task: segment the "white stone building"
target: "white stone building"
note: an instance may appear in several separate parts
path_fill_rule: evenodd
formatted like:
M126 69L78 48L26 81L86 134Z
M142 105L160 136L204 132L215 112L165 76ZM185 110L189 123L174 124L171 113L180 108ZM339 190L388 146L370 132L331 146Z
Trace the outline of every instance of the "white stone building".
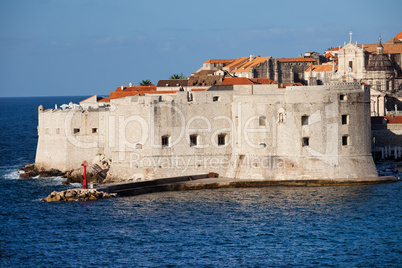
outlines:
M83 160L91 161L101 155L112 162L107 178L114 181L149 180L166 177L203 174L216 171L221 177L240 179L268 179L275 180L298 179L318 179L369 178L378 177L371 155L370 114L370 91L367 85L346 82L329 84L322 86L304 86L281 88L276 84L213 86L204 91L154 92L114 99L104 103L93 97L70 109L43 110L43 106L39 106L38 145L35 165L42 169L54 168L64 171L79 167Z

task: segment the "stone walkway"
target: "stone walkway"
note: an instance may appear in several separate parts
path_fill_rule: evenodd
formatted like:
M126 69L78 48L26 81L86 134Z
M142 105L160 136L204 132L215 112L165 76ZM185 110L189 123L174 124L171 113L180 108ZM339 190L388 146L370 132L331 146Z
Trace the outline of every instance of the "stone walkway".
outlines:
M110 193L116 193L120 196L131 196L149 193L169 191L199 190L204 189L229 188L256 187L281 186L333 186L356 185L361 185L385 183L390 183L398 181L395 177L387 176L388 177L383 177L360 179L315 180L248 180L224 178L208 178L190 179L193 177L181 177L180 181L175 182L172 178L138 182L124 183L117 183L104 185L100 185L95 188L99 191L102 191Z

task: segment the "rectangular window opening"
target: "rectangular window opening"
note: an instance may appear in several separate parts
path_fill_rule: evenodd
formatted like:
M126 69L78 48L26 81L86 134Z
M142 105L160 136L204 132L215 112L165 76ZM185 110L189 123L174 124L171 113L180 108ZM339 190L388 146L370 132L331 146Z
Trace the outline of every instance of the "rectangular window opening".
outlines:
M302 144L303 147L309 146L309 138L307 137L303 137Z
M78 128L74 128L73 131L74 134L78 134L80 131L80 129Z
M98 129L96 128L92 128L92 133L97 133L98 131Z
M218 135L218 145L220 146L225 145L226 134L225 136L225 134L222 134Z
M302 117L302 125L308 125L309 123L309 116L305 116L307 115L303 116Z
M347 100L346 95L342 94L341 93L339 99L342 100L340 101Z
M347 115L342 115L342 125L350 124L349 123L349 116Z
M169 136L162 136L161 141L162 147L166 147L169 146Z
M219 101L219 98L221 97L217 96L213 96L213 102Z
M348 145L348 136L342 136L342 145L344 146Z
M197 139L198 141L197 135L190 135L190 145L191 147L196 146L197 146Z

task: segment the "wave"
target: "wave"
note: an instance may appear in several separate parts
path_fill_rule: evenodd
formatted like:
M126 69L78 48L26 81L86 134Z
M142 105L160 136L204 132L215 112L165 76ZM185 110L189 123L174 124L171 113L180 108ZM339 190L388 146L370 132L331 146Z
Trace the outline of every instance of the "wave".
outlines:
M19 171L20 170L7 170L9 171L4 171L6 172L5 174L1 174L0 177L4 179L8 179L11 180L16 179L20 179L19 175L23 172Z

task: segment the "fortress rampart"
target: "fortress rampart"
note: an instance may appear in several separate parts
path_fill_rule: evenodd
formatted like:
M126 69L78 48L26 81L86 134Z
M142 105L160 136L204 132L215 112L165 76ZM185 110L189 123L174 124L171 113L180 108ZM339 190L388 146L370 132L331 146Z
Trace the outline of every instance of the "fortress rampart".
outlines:
M35 165L43 169L54 168L64 171L79 167L83 160L90 161L100 155L112 162L107 178L113 181L148 180L166 177L202 174L214 172L223 177L239 179L275 180L298 179L344 179L373 178L378 176L371 156L370 107L370 92L368 87L357 83L339 83L327 85L279 88L275 85L214 86L205 91L180 91L170 94L148 94L111 100L109 104L103 106L93 101L63 110L44 110L39 106L38 145Z

